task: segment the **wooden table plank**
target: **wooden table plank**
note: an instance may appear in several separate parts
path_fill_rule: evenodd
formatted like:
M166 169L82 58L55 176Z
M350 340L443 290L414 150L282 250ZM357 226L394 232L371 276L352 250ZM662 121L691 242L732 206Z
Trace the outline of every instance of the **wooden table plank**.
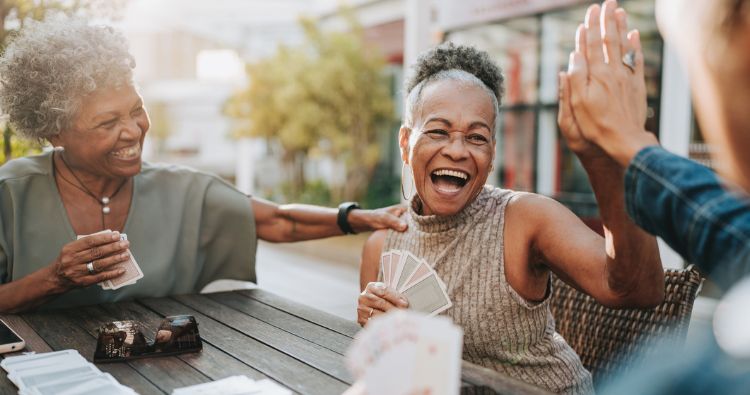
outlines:
M67 314L56 312L25 313L24 318L35 331L55 350L70 349L76 349L85 358L91 362L95 349L96 340L91 334L79 326ZM111 374L121 383L132 388L137 392L143 394L157 394L163 392L160 388L153 384L132 367L126 364L98 364L98 369Z
M200 325L201 335L204 340L258 370L296 392L313 395L318 394L324 395L341 393L348 388L347 384L328 375L310 366L217 321L185 305L169 299L145 299L140 302L161 315L192 314Z
M262 289L251 289L249 290L236 291L239 293L283 311L347 336L352 338L362 328L355 322L346 320L340 317L291 301Z
M202 383L210 380L209 378L175 356L151 358L132 360L123 363L130 365L143 376L167 393L171 393L173 389ZM99 306L89 306L64 311L94 337L98 336L98 328L104 323L123 319L120 315L109 314ZM101 366L113 364L120 364L124 362L115 362L96 365ZM153 334L143 333L148 337Z
M242 312L290 333L322 346L343 356L351 343L352 338L330 330L317 324L301 319L286 312L234 292L224 292L220 293L206 294L206 296L220 303Z
M267 376L222 351L209 343L204 342L203 349L200 353L188 353L175 356L213 380L217 380L235 375L245 375L256 380L265 379ZM125 302L114 304L104 304L99 306L110 315L115 315L124 319L137 321L141 323L145 334L148 339L152 339L164 317L136 302Z
M203 295L181 295L172 297L179 302L186 305L255 339L328 374L346 383L353 383L352 377L345 365L341 355L319 345L287 332L265 322L224 305Z

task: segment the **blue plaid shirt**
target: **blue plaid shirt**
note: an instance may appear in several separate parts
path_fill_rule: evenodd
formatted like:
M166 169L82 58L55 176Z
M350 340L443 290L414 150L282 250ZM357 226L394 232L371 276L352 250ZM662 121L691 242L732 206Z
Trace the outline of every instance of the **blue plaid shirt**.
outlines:
M650 232L661 237L675 250L710 276L712 280L726 288L750 273L750 199L727 190L713 171L697 163L670 153L658 146L642 149L631 162L625 174L625 199L628 212L638 225ZM719 348L710 326L695 328L699 341L677 350L666 346L656 357L606 386L602 393L608 395L638 394L643 395L694 395L713 394L744 395L750 393L750 358L732 357Z
M650 146L640 151L631 162L625 173L625 199L628 213L639 226L651 233L661 237L676 251L688 261L695 264L714 281L725 289L744 276L750 273L750 198L729 191L712 170L695 162L673 154L658 146Z

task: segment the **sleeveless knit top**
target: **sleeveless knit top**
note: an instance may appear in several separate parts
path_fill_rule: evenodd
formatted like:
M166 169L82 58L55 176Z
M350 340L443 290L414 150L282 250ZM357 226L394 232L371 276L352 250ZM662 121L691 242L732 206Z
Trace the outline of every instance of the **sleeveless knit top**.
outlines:
M431 264L446 285L453 306L443 313L464 329L463 359L506 374L556 393L577 394L593 393L591 375L582 365L578 356L555 330L554 320L548 306L550 297L539 303L528 302L511 288L505 278L503 254L504 213L507 203L516 192L485 186L475 200L454 216L424 216L417 214L420 201L416 196L412 200L407 217L409 228L403 233L389 231L382 251L396 249L408 251Z

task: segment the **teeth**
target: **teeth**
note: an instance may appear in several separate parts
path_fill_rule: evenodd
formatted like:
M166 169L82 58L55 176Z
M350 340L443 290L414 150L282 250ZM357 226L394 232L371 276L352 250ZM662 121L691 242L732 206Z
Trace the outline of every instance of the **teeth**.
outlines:
M132 146L121 149L117 151L112 152L112 156L122 159L131 159L137 157L140 153L140 145L138 144L133 146Z
M433 173L434 175L439 176L450 176L463 179L465 180L468 179L468 174L464 172L452 170L445 169L441 169L434 172Z

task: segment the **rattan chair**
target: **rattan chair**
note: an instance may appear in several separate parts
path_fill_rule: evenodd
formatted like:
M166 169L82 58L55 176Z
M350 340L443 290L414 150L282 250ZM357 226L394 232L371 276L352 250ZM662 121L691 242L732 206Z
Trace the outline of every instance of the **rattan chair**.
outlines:
M665 301L655 309L615 309L604 307L589 296L579 292L553 275L550 305L556 324L556 329L579 355L583 364L592 374L595 386L598 387L617 372L622 372L634 366L639 360L655 350L654 343L665 340L672 341L679 345L683 344L686 337L694 300L702 283L702 276L691 267L684 270L665 270Z

